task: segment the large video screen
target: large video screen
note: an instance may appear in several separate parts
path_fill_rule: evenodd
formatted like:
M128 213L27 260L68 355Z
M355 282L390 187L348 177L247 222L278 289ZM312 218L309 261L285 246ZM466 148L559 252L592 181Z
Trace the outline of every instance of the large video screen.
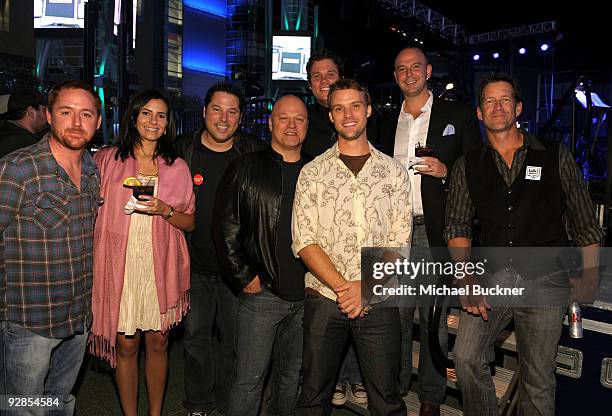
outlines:
M272 81L307 81L306 65L310 57L311 51L311 37L306 35L274 35L272 45Z
M34 29L49 29L58 28L62 29L71 28L84 28L84 5L88 0L34 0Z

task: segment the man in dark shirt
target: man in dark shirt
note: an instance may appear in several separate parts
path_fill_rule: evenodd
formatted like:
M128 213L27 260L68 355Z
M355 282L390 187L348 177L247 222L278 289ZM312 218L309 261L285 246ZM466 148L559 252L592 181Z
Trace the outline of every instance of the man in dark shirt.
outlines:
M11 93L9 97L7 107L8 109L6 113L2 114L2 121L0 121L0 158L14 151L36 143L47 125L46 113L47 103L47 99L37 91L29 89L19 89Z
M91 87L79 81L68 81L57 86L50 94L47 118L51 126L51 133L34 145L14 152L0 161L0 409L9 410L6 397L33 398L52 395L48 407L38 406L22 407L20 414L42 415L53 408L61 414L72 415L75 401L70 393L80 369L92 318L91 307L93 231L99 200L99 172L85 147L101 124L101 102Z
M471 225L474 218L479 220L481 229L480 242L483 250L488 247L530 247L530 262L510 261L496 271L490 258L488 267L496 281L507 287L525 286L530 278L524 271L546 261L533 247L561 247L569 245L564 218L569 220L576 245L581 247L585 277L597 270L600 232L595 221L593 205L579 171L568 150L561 144L540 142L537 138L517 128L516 121L522 110L520 92L515 80L503 74L483 78L478 91L479 105L476 113L486 128L488 147L470 152L456 161L453 168L447 206L447 223L445 234L452 257L458 261L467 261L471 245ZM455 345L455 360L457 375L463 397L463 410L466 415L498 415L497 401L486 354L510 320L514 320L519 360L518 415L553 415L555 398L555 360L567 298L567 292L561 300L549 305L538 302L536 308L519 305L519 296L512 299L505 305L490 306L491 298L471 295L461 298L463 309ZM478 283L475 276L457 280L457 284L470 290Z
M191 262L191 308L186 317L184 345L185 355L185 408L191 413L206 413L215 409L224 410L227 405L232 370L234 366L234 335L238 301L235 295L222 281L211 232L215 196L223 174L233 159L242 154L263 148L265 144L249 136L240 135L238 131L245 100L240 89L228 84L217 84L208 90L203 111L204 125L200 130L183 135L177 139L177 152L188 164L192 173L196 197L196 229L190 234L189 243ZM219 339L212 337L215 329Z
M236 363L227 414L231 416L258 415L267 368L272 357L271 395L267 413L284 416L294 415L302 353L304 286L305 266L291 253L291 219L296 182L304 161L300 155L308 124L306 107L297 96L289 95L279 99L274 106L268 125L272 133L271 148L239 157L234 161L225 174L218 192L213 230L225 281L240 294L236 339Z
M307 64L307 74L309 86L315 99L314 103L308 106L309 127L302 150L303 153L311 157L315 157L319 155L329 148L336 142L336 132L328 116L329 112L327 100L330 86L340 78L343 70L343 61L336 55L328 50L324 49L312 54Z
M344 64L342 59L330 50L323 49L312 54L307 64L307 74L309 87L315 99L314 103L308 106L309 128L302 149L302 153L313 158L321 154L332 146L336 141L336 131L329 117L328 96L330 86L343 76ZM378 115L373 108L373 113L368 119L367 130L370 141L377 142L377 129Z

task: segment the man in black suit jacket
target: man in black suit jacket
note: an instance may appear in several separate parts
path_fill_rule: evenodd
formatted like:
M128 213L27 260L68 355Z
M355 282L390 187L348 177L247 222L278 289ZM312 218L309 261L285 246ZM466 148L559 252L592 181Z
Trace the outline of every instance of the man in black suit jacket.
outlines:
M382 151L403 163L409 170L413 193L413 247L446 247L443 237L447 187L447 177L455 160L461 155L482 144L482 138L474 109L458 103L438 99L427 88L427 81L433 71L424 52L415 46L401 50L395 59L394 70L395 81L402 91L404 99L401 107L385 116L381 125L379 137ZM437 415L446 392L446 378L434 367L429 350L427 333L429 308L425 301L419 300L420 329L421 341L419 363L419 398L421 402L421 415ZM415 308L404 308L402 312L402 371L400 375L401 388L404 393L409 390L412 367L412 324ZM415 149L418 145L433 148L434 156L415 158ZM442 320L439 331L443 352L447 347L447 335L446 320Z

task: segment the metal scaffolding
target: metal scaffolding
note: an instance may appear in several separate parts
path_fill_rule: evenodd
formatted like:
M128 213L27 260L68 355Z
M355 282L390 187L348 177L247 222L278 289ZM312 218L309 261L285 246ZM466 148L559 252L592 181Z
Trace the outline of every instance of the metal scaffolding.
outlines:
M469 44L474 45L494 41L499 41L523 37L531 35L548 33L556 30L556 21L549 21L534 24L526 25L478 34L469 36Z
M424 24L425 28L431 32L456 45L460 45L466 42L466 32L463 27L433 10L427 6L415 0L377 0L381 7L401 17L411 17Z

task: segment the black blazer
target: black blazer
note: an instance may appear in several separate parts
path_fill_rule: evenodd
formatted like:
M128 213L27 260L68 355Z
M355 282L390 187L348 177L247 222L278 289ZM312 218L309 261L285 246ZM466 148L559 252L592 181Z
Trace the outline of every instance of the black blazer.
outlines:
M454 161L471 150L482 146L483 142L475 110L469 106L455 102L438 99L434 97L426 143L429 147L433 147L437 158L447 166L449 180L451 174ZM427 236L431 247L445 247L446 243L443 238L443 233L445 225L445 214L448 183L428 175L422 175L421 182L421 192ZM381 151L393 158L395 138L400 108L387 114L383 119L379 131ZM454 128L454 134L443 135L444 131L451 124Z

